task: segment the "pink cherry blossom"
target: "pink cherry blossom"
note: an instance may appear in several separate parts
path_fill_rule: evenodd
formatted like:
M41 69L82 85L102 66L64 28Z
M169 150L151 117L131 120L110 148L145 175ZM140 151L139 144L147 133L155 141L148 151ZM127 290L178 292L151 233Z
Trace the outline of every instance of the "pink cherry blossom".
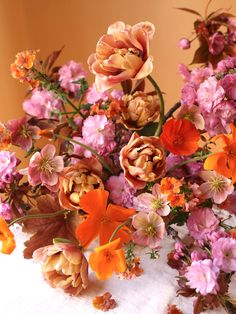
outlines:
M193 261L192 263L187 269L185 276L188 280L188 284L192 289L196 289L196 292L200 293L202 295L212 294L216 294L219 290L219 286L217 282L218 271L219 270L213 266L212 260L208 259L204 259L206 260Z
M8 151L0 151L0 182L6 183L10 183L14 180L14 176L15 176L17 172L16 169L18 162L15 153L11 153Z
M159 215L152 211L148 213L142 212L140 212L134 216L133 217L132 225L136 230L132 235L134 242L140 245L144 246L148 246L151 248L157 248L159 245L161 240L163 239L165 230L165 225L163 219Z
M222 237L212 244L212 255L214 264L222 270L227 273L234 272L236 271L236 240L232 238L228 237Z
M40 151L42 152L37 152L31 157L28 169L28 175L29 183L33 186L40 184L45 185L48 189L52 191L57 191L58 185L59 173L63 170L64 166L63 158L60 156L55 156L56 150L55 145L48 144Z
M209 50L211 54L215 56L215 55L219 55L223 50L225 45L225 40L224 35L217 32L213 34L213 36L209 38Z
M0 201L0 217L2 217L6 220L8 220L12 219L12 209L10 204L8 203L7 203Z

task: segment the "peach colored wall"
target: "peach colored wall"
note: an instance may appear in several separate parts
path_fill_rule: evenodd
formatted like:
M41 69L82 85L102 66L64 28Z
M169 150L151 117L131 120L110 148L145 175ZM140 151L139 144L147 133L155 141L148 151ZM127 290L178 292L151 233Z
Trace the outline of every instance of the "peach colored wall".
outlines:
M94 51L97 40L106 30L108 25L118 20L122 20L128 24L133 24L147 19L156 25L156 33L151 46L151 53L155 59L153 76L157 79L162 90L166 93L165 97L168 106L177 101L182 83L177 71L177 64L180 62L189 64L194 51L180 51L177 46L178 38L191 35L192 24L196 16L176 10L175 7L187 7L198 10L203 13L207 0L96 0L91 1L79 0L0 0L0 35L1 40L0 69L0 93L1 97L0 108L0 120L5 121L21 115L21 106L25 91L25 87L12 78L9 71L9 66L17 52L29 48L40 49L40 57L45 57L53 50L65 45L64 52L59 60L61 64L71 59L82 62L86 65L87 56ZM231 12L236 15L236 7L235 0L213 0L210 6L210 11L222 7L232 7Z

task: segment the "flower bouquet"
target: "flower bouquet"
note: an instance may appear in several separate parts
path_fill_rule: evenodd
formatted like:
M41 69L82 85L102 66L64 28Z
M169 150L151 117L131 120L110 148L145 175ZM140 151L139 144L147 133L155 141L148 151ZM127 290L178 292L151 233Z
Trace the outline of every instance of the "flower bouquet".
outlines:
M194 314L221 306L229 313L236 313L236 301L229 295L229 285L236 269L235 187L236 172L236 20L228 11L220 9L203 17L199 12L184 8L179 8L197 16L194 26L193 37L199 41L199 47L195 53L192 64L202 64L191 69L181 63L179 69L184 81L180 100L166 112L163 95L157 83L151 75L153 68L153 59L149 52L149 45L154 35L155 27L151 22L141 22L132 26L117 22L109 26L107 33L98 40L95 53L88 58L89 69L95 76L95 83L89 86L82 64L70 61L62 66L54 65L63 50L54 51L45 61L39 60L37 50L29 50L18 53L11 67L12 76L30 87L30 91L23 103L25 117L0 124L1 147L0 156L0 240L2 244L1 252L10 255L16 246L12 226L18 223L30 237L25 243L24 257L40 261L44 278L52 287L56 287L71 295L78 296L82 291L85 295L89 281L88 270L95 272L97 280L108 280L114 273L119 279L130 280L143 275L142 256L144 251L157 264L163 238L168 236L174 239L173 249L167 256L167 264L178 271L178 294L187 297L194 297ZM93 305L98 309L106 311L118 305L108 292L94 298ZM12 145L18 146L24 151L28 166L24 170L15 153L9 150ZM183 37L178 44L183 49L190 48L192 40ZM174 305L170 305L167 313L183 313ZM149 91L145 87L148 80L152 87Z

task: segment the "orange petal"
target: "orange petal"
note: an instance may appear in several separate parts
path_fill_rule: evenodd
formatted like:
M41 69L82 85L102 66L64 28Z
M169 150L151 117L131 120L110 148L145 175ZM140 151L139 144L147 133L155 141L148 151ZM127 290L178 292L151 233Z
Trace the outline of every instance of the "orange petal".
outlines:
M94 189L94 190L87 192L80 200L80 207L87 213L92 213L97 212L102 214L105 213L106 209L107 199L108 201L109 192L104 190L98 189Z
M207 170L214 170L223 175L226 177L230 177L231 175L228 167L227 166L227 157L225 153L224 152L220 152L218 153L210 155L205 161L204 164L204 169Z
M96 252L99 252L105 249L115 250L119 245L121 241L119 238L115 240L114 240L111 242L109 242L96 248L95 249Z
M98 235L99 233L101 220L100 220L95 216L90 217L90 215L86 220L79 225L76 230L76 236L82 246L85 247L89 245Z
M16 246L16 244L14 238L9 238L11 237L7 238L4 242L3 240L1 251L1 252L5 254L11 254L15 248Z
M112 222L106 221L101 224L100 233L99 232L100 244L102 244L107 243L110 239L114 231L120 224L120 222ZM124 226L116 233L114 239L118 239L119 238L121 243L120 243L119 247L123 246L122 245L122 243L129 243L131 239L130 230L128 227Z
M126 261L125 257L124 252L121 248L120 250L116 250L115 252L116 256L116 261L114 271L117 272L124 272L126 269Z
M112 221L122 222L128 219L129 217L134 215L136 211L132 208L127 208L120 206L112 204L109 204L107 208L106 215L109 219L114 220Z

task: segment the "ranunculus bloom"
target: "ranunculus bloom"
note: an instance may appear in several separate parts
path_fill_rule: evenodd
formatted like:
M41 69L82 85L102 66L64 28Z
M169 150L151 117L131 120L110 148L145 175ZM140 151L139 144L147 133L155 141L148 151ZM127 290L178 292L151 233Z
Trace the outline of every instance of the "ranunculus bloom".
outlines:
M166 166L164 149L159 138L151 136L152 137L140 136L136 133L133 133L131 138L127 145L123 147L120 153L120 159L121 167L123 168L125 177L131 185L138 189L141 189L145 187L147 182L152 182L159 178L163 175Z
M125 208L118 205L111 204L107 204L109 194L106 190L95 189L85 194L80 200L80 206L87 215L85 220L77 227L76 231L76 235L81 245L85 247L89 245L98 235L100 239L100 244L104 244L108 242L115 229L135 213L135 210L131 208ZM121 242L129 243L131 239L130 230L127 226L122 226L116 234L114 239L120 238Z
M198 142L200 139L200 135L198 131L192 122L186 119L170 119L164 124L162 133L160 138L166 149L176 155L191 155L197 150L198 146Z
M153 67L152 58L149 54L149 41L152 39L155 29L154 25L148 22L143 22L133 25L135 26L126 25L120 21L109 26L107 33L101 37L97 44L96 52L89 57L88 62L91 72L96 75L96 85L99 90L104 91L121 82L130 79L142 79L149 75L152 71Z
M165 225L163 219L156 213L152 211L148 213L140 212L133 217L132 225L136 230L132 235L134 242L140 245L144 246L148 246L153 249L158 247L160 243L164 236L165 229Z
M196 289L196 292L200 293L202 295L212 294L216 294L219 290L219 286L217 282L217 277L218 275L217 268L214 268L212 261L213 260L207 259L203 260L197 261L193 261L191 265L187 268L187 273L186 271L185 276L188 280L188 284L192 289Z
M102 165L94 158L87 158L77 161L76 165L70 166L65 168L62 174L59 179L59 200L62 207L71 210L77 210L81 207L79 205L80 199L84 194L96 188L102 189L104 188L102 180L100 177L102 173Z
M233 192L234 188L231 183L231 180L219 174L214 171L204 171L200 172L200 177L206 182L202 184L201 184L199 188L202 193L203 198L212 198L213 200L216 204L220 204L226 200L227 196Z
M222 270L227 273L235 272L236 270L236 240L232 238L228 237L222 237L212 244L212 251L213 263Z
M52 288L60 288L66 293L71 295L78 296L84 288L85 290L88 285L88 263L80 248L76 245L72 243L55 243L51 245L37 249L33 254L33 259L38 262L42 263L42 270L44 278L49 284Z
M53 191L57 190L58 186L59 178L59 173L63 171L64 166L63 157L59 156L55 156L56 150L55 146L51 144L46 144L41 151L42 152L37 152L31 157L28 169L28 173L29 183L33 186L37 186L35 185L41 184L45 185L48 189Z
M11 133L11 135L12 143L18 145L23 149L27 151L32 147L33 139L37 139L39 138L38 131L40 130L39 127L30 125L27 122L27 117L22 117L24 118L8 121L7 126Z
M125 271L126 269L126 262L124 252L123 250L119 248L120 243L120 239L119 238L111 242L109 242L99 247L95 248L95 252L93 252L90 256L89 260L89 264L93 271L95 271L97 277L101 280L105 280L109 279L112 275L113 272L121 273Z
M147 124L151 122L156 122L159 116L159 102L156 96L147 95L146 93L138 91L131 95L124 95L122 98L124 104L121 108L122 112L122 121L124 125L128 128L133 130L137 130L143 128Z
M190 235L197 240L202 240L206 239L207 235L211 233L212 231L216 231L219 227L219 219L215 216L213 211L211 209L207 208L200 208L193 211L192 211L187 221L187 225Z
M5 254L11 254L15 248L16 246L13 233L10 231L8 225L4 219L5 218L0 217L0 240L2 243L2 245L1 252Z

